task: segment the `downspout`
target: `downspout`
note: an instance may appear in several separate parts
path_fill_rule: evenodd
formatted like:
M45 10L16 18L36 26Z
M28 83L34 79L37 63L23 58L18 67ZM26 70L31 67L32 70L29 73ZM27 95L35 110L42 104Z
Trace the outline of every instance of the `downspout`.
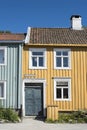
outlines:
M22 42L22 44L18 46L18 73L17 77L18 75L17 80L18 78L17 83L17 109L20 109L22 102L22 50L24 42Z

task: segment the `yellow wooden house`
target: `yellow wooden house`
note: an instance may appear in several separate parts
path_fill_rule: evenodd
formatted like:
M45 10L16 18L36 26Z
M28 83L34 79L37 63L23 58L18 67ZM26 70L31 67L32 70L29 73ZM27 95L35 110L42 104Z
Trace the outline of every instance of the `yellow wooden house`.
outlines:
M72 111L83 110L87 109L87 56L87 30L86 28L82 28L81 17L82 16L77 15L73 15L71 18L71 27L69 28L32 28L28 27L28 30L25 41L25 44L23 48L23 67L22 71L23 87L23 115L26 116L45 116L49 119L52 118L50 119L56 120L58 117L58 112L65 111Z

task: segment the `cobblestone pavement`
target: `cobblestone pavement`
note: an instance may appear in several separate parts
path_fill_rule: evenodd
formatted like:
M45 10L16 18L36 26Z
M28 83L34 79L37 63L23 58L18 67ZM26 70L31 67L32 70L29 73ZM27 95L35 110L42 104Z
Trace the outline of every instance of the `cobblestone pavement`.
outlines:
M22 123L6 123L0 124L0 130L87 130L87 124L57 124L45 123L42 121L29 118L25 118L27 119L23 119Z

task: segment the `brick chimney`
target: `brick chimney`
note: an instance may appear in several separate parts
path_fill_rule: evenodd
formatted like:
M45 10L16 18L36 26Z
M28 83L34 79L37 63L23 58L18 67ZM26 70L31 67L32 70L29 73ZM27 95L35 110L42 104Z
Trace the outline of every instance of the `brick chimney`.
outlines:
M72 15L70 19L71 21L71 25L72 29L77 30L82 30L82 20L81 22L82 19L80 15Z

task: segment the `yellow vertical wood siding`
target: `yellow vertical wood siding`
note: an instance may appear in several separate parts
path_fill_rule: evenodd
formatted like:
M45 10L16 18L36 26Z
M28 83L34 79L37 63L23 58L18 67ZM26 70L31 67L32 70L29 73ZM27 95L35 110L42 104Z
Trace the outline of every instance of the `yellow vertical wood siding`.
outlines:
M87 49L86 47L82 48L78 47L75 47L67 48L71 49L71 69L66 70L62 70L54 69L54 51L53 53L54 47L46 47L47 63L47 69L40 69L42 70L34 69L29 69L29 48L31 48L31 46L24 46L23 51L23 67L22 76L23 80L25 78L24 75L27 74L35 74L35 78L40 79L46 79L46 105L57 105L59 110L66 111L76 110L87 109L87 101L86 103L87 95ZM71 78L71 100L69 101L54 101L54 77L67 77ZM58 48L57 46L56 48Z

